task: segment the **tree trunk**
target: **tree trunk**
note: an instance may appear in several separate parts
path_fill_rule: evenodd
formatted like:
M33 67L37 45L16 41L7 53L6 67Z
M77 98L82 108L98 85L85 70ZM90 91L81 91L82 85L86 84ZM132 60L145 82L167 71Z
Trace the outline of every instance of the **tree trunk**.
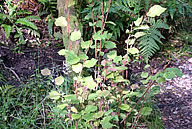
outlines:
M80 44L80 40L74 42L69 39L70 35L70 33L74 31L75 30L81 30L80 27L80 25L78 23L77 16L75 10L75 0L57 0L57 7L59 14L59 16L63 16L67 18L69 25L68 23L68 27L62 27L63 39L63 41L65 49L69 50L73 50L77 55L79 52Z

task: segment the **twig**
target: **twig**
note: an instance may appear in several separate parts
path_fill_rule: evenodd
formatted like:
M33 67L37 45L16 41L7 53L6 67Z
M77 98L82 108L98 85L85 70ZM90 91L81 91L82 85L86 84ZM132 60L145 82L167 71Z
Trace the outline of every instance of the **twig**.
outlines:
M120 123L122 123L126 120L129 115L133 110L134 108L135 110L135 108L145 95L147 92L148 94L148 92L151 87L155 82L152 82L149 86L145 92L138 101L135 105L129 112L125 117Z
M144 103L149 93L148 91L147 91L143 101L142 105L138 114L137 117L136 117L134 122L131 128L131 129L135 129L138 121L141 115L141 112L144 106ZM151 86L150 85L150 87L151 87Z
M9 70L14 74L18 81L23 83L19 77L14 70L8 67L3 63L2 63L4 67L4 68Z

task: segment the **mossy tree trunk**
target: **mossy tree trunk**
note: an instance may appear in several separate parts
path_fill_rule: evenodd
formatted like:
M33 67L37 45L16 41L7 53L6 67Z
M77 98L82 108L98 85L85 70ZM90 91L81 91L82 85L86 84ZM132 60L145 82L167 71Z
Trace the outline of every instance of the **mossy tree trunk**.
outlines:
M75 0L57 0L57 7L59 14L59 16L63 16L67 18L69 25L68 23L68 27L62 27L63 38L63 42L65 47L65 49L69 50L73 50L77 55L79 52L80 44L80 40L78 41L72 42L69 37L70 37L70 33L76 30L77 32L77 30L81 30L80 28L80 24L79 24L77 19L77 15L75 11Z

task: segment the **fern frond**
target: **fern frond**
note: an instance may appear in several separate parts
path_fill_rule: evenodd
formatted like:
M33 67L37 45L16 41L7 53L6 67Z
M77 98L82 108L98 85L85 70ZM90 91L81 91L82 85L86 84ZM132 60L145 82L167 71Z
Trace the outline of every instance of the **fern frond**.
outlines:
M156 21L155 20L154 18L151 18L150 21L151 24L154 29L162 28L165 29L169 29L169 26L164 22L160 19Z
M30 21L24 18L19 18L21 19L17 19L16 23L24 25L32 28L32 29L37 30L38 29L36 25Z
M150 33L152 33L160 37L161 38L165 39L165 38L161 33L159 30L152 28L150 29Z
M160 51L159 43L162 44L161 40L159 39L164 38L158 30L154 29L150 29L148 33L148 35L146 35L140 38L139 41L140 41L139 46L140 51L141 49L141 53L145 58L148 63L149 58L153 56L159 49Z

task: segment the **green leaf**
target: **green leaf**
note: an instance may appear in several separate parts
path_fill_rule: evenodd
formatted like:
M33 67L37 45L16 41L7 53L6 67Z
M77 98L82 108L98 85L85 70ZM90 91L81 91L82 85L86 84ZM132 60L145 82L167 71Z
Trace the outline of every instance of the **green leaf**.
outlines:
M62 49L57 53L60 55L65 56L65 55L68 50Z
M157 83L165 83L166 81L167 80L163 77L157 77L159 78L155 79Z
M148 77L148 73L146 72L142 72L141 75L142 78L147 78Z
M115 80L113 81L116 83L122 82L126 82L129 83L130 81L125 79L121 76L117 76Z
M129 45L133 45L135 43L136 39L135 38L133 39L129 39L125 40L125 44L126 43Z
M64 77L62 76L58 76L60 77L55 78L55 84L57 85L61 85L64 81Z
M110 95L110 91L106 90L100 91L102 90L99 90L95 93L99 96L102 97L106 97Z
M141 112L141 115L147 116L145 115L150 115L152 111L152 108L150 107L144 107Z
M101 40L102 39L101 32L102 34L102 30L99 31L93 35L93 39L96 40Z
M160 86L153 86L150 91L149 94L151 96L153 96L160 93Z
M113 61L115 64L116 62L116 64L121 62L122 60L122 56L116 56Z
M110 111L109 109L106 113L105 111L105 116L107 116L111 115L112 111L113 112L112 108Z
M101 29L102 25L102 21L100 20L98 20L96 24L96 27L100 27Z
M24 18L19 18L21 19L17 19L17 21L15 23L24 25L30 27L35 30L37 30L38 29L36 25L30 21Z
M159 5L155 5L150 8L148 14L147 12L147 16L152 17L159 16L167 9L165 8L164 8Z
M117 51L110 51L107 55L108 58L111 59L115 59L116 56L117 58Z
M118 70L123 71L129 69L125 66L120 66L118 67L114 67Z
M96 25L96 21L94 24L91 22L89 22L89 26L92 27L90 26L95 26Z
M91 105L87 105L85 109L85 112L88 113L95 112L97 110L97 106Z
M75 51L71 51L63 49L59 51L58 54L61 55L65 55L66 59L66 63L70 65L72 65L77 63L81 60L80 59L74 52Z
M90 68L95 66L97 62L97 60L93 58L90 60L85 61L84 66L85 67Z
M119 108L122 110L129 112L131 108L130 107L128 104L123 104L119 105Z
M139 50L136 48L135 47L127 49L127 52L134 55L135 54L139 53Z
M62 17L57 18L55 22L55 24L56 26L65 27L67 26L67 21L65 17L61 16Z
M87 87L90 89L94 90L97 85L97 83L93 80L91 80L91 82L90 80L88 84L87 82Z
M167 79L172 79L176 77L176 76L174 72L168 72L164 74L164 77Z
M84 49L88 49L93 43L93 41L91 40L87 41L81 43L81 47Z
M25 19L32 20L36 20L40 21L42 19L40 17L36 16L28 16L26 17L25 18Z
M83 118L85 120L88 122L94 120L94 114L92 113L88 113L84 115Z
M88 88L93 90L93 88L94 90L97 85L97 83L93 80L92 76L87 76L89 77L86 77L83 79L84 83L82 82L83 87L84 86L87 86Z
M11 26L6 24L4 24L0 25L4 28L6 37L8 39L12 30L12 27Z
M143 19L143 16L139 18L135 21L134 22L135 25L138 26L140 25Z
M80 30L76 31L75 31L71 33L70 39L73 41L79 40L81 38L81 34Z
M83 65L80 63L72 65L72 70L77 73L80 73L82 71Z
M49 98L56 100L60 98L61 94L56 91L54 91L52 90L49 94Z
M99 111L99 112L94 114L94 118L99 119L97 118L101 118L104 114L104 112L103 111Z
M111 24L115 26L117 25L115 23L111 21L104 22L107 24Z
M142 26L134 27L134 30L148 30L149 28L149 26L147 25L140 25Z
M104 129L108 129L113 127L114 125L110 123L110 120L113 118L111 116L107 116L102 119L104 120L101 120L101 124Z
M95 93L91 93L93 94L89 94L88 99L89 100L95 100L93 99L97 98L98 95Z
M95 34L93 35L93 39L96 40L100 40L104 39L102 40L110 39L112 36L112 34L107 32L108 31L104 31L102 35L102 30L100 30Z
M69 105L67 104L61 104L57 105L58 108L63 109Z
M82 116L79 114L71 114L71 118L75 120L80 118Z
M104 43L106 48L109 49L111 49L116 48L116 44L114 42L110 41L105 41Z
M71 111L75 113L78 113L77 109L75 107L71 107Z
M76 100L77 99L75 94L72 94L63 96L65 99L66 100L71 101L72 100Z
M170 73L168 72L173 72L176 76L181 77L183 76L183 74L181 70L177 68L168 68L164 71L166 72Z
M148 64L143 68L146 69L150 67L150 65Z
M144 32L138 32L136 33L135 33L134 37L137 38L139 38L147 34Z
M88 57L85 53L81 53L79 56L80 59L83 60L87 60L88 58Z
M168 10L172 20L173 20L175 12L176 12L176 8L170 7Z

